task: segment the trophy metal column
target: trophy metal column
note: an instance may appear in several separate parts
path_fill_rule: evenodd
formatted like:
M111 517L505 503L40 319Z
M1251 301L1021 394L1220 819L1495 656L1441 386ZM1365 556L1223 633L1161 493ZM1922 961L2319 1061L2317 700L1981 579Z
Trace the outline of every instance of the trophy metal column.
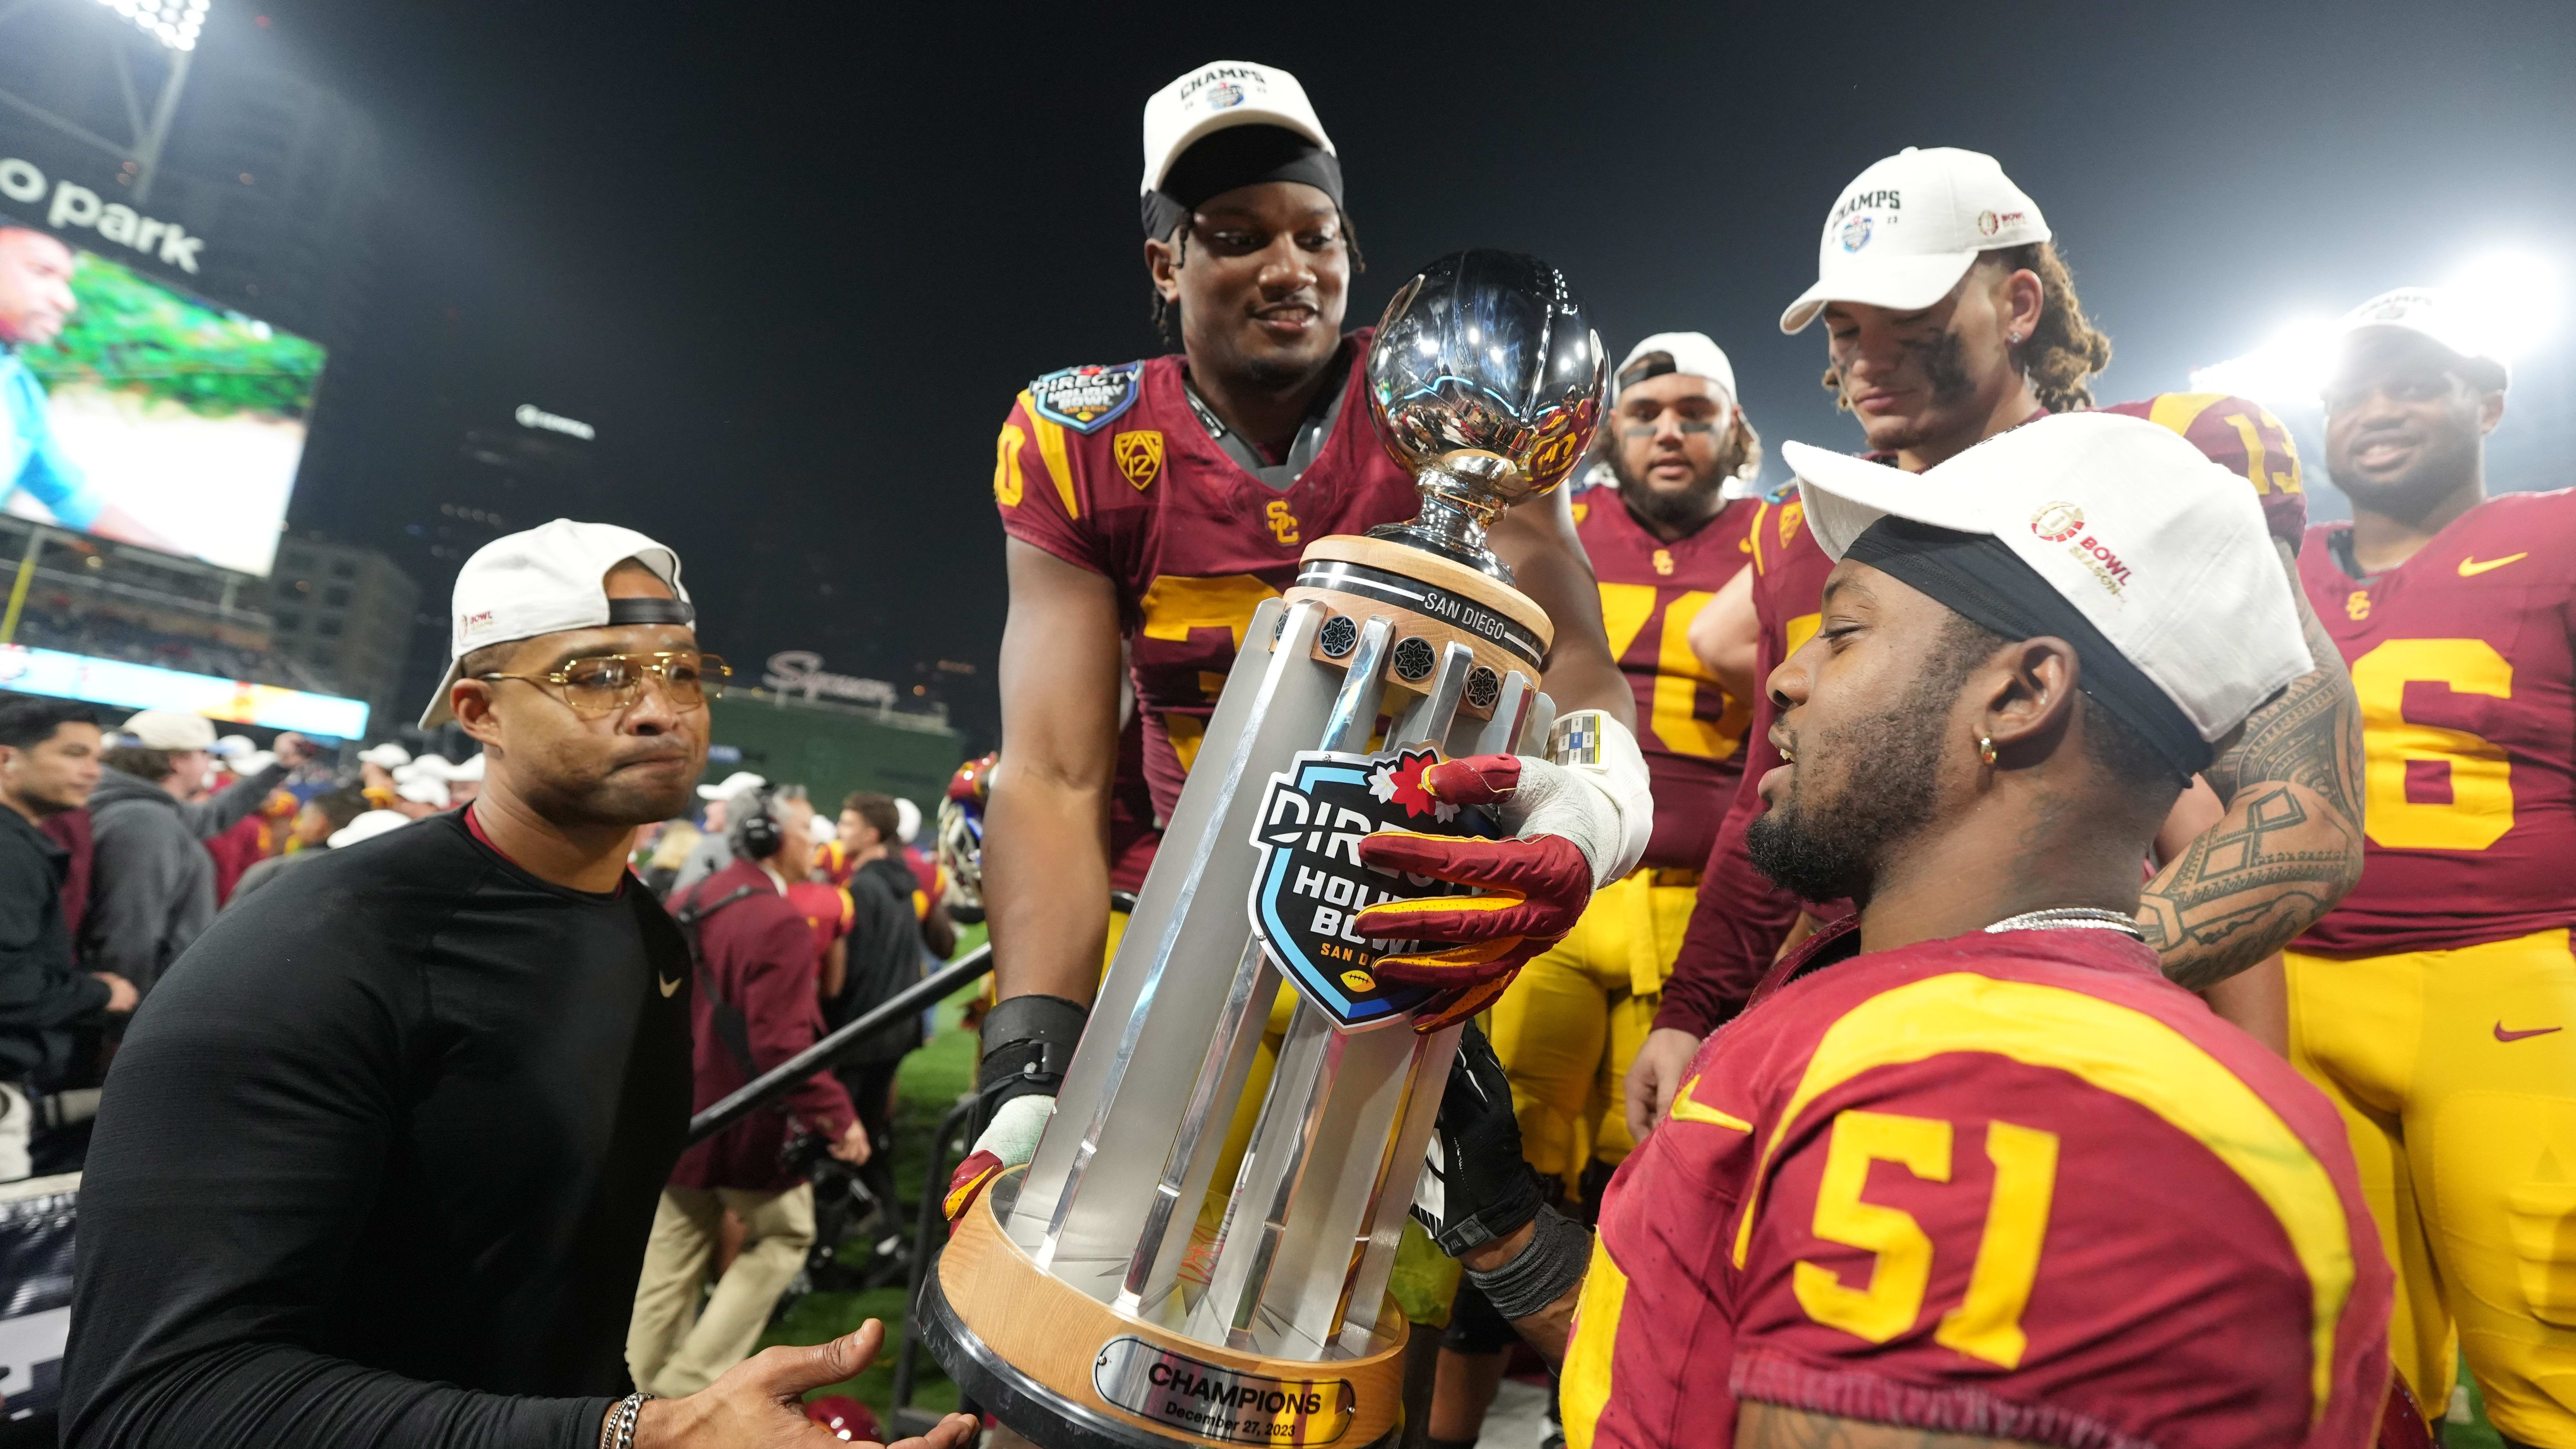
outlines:
M1294 588L1256 611L1033 1161L998 1181L959 1224L916 1308L921 1332L951 1376L1009 1427L1049 1449L1199 1445L1370 1446L1398 1427L1405 1325L1385 1290L1459 1032L1409 1029L1426 991L1377 981L1366 968L1398 944L1357 938L1346 918L1372 900L1441 890L1359 866L1356 839L1379 827L1465 831L1480 824L1411 787L1431 755L1544 751L1554 711L1537 684L1553 628L1484 545L1484 528L1509 504L1553 490L1584 452L1598 419L1606 363L1579 306L1555 269L1533 258L1474 250L1437 260L1390 302L1366 362L1372 415L1391 453L1416 474L1424 508L1414 522L1319 540L1305 551ZM1213 1244L1190 1241L1283 978L1299 1000Z

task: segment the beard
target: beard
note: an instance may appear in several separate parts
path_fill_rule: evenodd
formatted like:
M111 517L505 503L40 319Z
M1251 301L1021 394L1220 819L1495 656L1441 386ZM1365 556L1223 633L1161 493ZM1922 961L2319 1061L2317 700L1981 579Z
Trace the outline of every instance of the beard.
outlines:
M1892 452L1920 447L1952 432L1958 421L1947 414L1973 398L1977 383L1966 362L1963 343L1956 333L1946 330L1931 337L1904 344L1905 349L1922 368L1928 388L1928 401L1922 412L1910 419L1892 420L1890 426L1868 438L1872 450Z
M2419 520L2476 474L2483 437L2472 423L2465 426L2443 429L2429 438L2406 471L2392 478L2368 479L2352 476L2352 470L2334 468L2335 454L2328 452L2329 479L2357 504L2377 513L2408 520Z
M1925 677L1890 708L1796 742L1801 759L1788 797L1751 822L1746 838L1749 861L1774 883L1807 901L1867 900L1887 850L1915 834L1932 820L1937 804L1937 777L1942 755L1941 732L1958 682ZM1838 790L1809 794L1809 760L1848 762Z
M1716 501L1733 467L1740 463L1740 455L1731 443L1723 447L1708 468L1696 474L1686 486L1670 490L1660 489L1631 473L1624 461L1624 450L1613 447L1605 457L1627 508L1642 521L1652 526L1684 532L1712 519L1722 505Z

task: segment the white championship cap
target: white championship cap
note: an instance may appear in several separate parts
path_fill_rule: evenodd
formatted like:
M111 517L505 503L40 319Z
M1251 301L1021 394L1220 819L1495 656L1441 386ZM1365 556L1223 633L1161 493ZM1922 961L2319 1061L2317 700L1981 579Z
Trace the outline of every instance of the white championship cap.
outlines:
M900 843L910 845L918 835L922 822L921 812L917 804L905 797L897 796L894 801L897 814L897 838Z
M376 765L387 770L410 763L411 757L407 749L399 743L389 740L360 751L356 757L361 762Z
M2288 583L2268 537L2260 505L2243 480L2158 423L2120 415L2078 412L2047 417L1996 436L1919 475L1794 441L1783 448L1798 477L1807 522L1826 553L1839 561L1863 532L1886 515L1997 540L2067 603L2178 710L2204 743L2219 740L2283 686L2313 668Z
M451 614L451 664L419 723L426 730L450 720L450 691L460 677L463 656L487 646L546 634L632 623L694 623L676 552L640 533L620 526L560 519L496 539L466 559L455 584ZM605 574L627 558L643 564L672 588L677 600L607 598Z
M710 801L727 800L745 792L765 788L769 782L763 777L750 771L737 771L715 785L700 784L696 790L701 799Z
M1178 157L1193 144L1216 131L1244 125L1271 125L1297 133L1330 155L1336 153L1299 81L1284 69L1255 63L1219 60L1194 68L1155 93L1146 103L1143 127L1143 169L1139 194L1160 189Z
M156 708L140 710L126 719L116 732L131 738L141 748L174 752L211 751L218 742L213 724L203 716L183 711Z
M2340 328L2346 344L2358 335L2384 331L2412 333L2434 342L2463 363L2462 376L2484 391L2503 391L2510 386L2510 368L2491 348L2490 342L2447 294L2438 289L2414 287L2391 290L2374 297L2346 315Z
M451 768L449 778L454 781L482 782L486 775L486 765L484 753L479 751L463 762Z
M273 752L254 750L246 753L225 756L223 762L226 768L239 778L246 779L259 775L276 762Z
M395 792L399 798L441 810L447 809L452 802L447 780L443 775L417 772L396 777Z
M1793 334L1805 329L1828 302L1850 302L1909 311L1933 306L1957 284L1981 252L2050 240L2051 234L2036 204L2006 177L1995 157L1958 148L1908 148L1869 167L1846 188L1825 222L1819 248L1819 278L1781 315L1781 331Z
M818 813L809 820L808 834L812 841L817 844L826 844L837 838L837 825L834 820Z
M1617 389L1627 383L1672 373L1702 377L1717 383L1730 404L1738 403L1735 375L1728 356L1710 337L1698 331L1656 333L1643 339L1632 348L1613 375L1614 401ZM1627 374L1641 362L1652 358L1661 353L1669 362L1654 364L1632 379Z
M443 781L457 778L454 765L443 756L433 752L424 754L404 765L392 768L391 773L396 782L417 779L431 779Z
M239 734L227 734L217 739L211 751L217 755L228 759L251 755L257 751L256 743L247 736Z
M346 848L412 823L411 817L393 810L370 810L360 814L327 838L327 845L334 849Z

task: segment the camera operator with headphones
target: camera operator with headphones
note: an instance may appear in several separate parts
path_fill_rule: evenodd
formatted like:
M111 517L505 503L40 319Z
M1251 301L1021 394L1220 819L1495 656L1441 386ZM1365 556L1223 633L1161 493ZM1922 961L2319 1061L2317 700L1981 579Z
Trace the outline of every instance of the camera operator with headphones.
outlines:
M791 1116L830 1143L831 1155L854 1164L866 1162L871 1144L842 1086L829 1072L817 1072L786 1095L783 1109L758 1112L684 1153L661 1197L641 1273L626 1353L637 1388L671 1398L697 1391L750 1354L779 1297L804 1263L816 1233L812 1183L782 1158ZM816 1041L822 1029L813 937L786 890L809 871L813 811L801 787L746 791L730 800L726 833L735 862L672 898L672 916L695 944L695 1111L704 1109ZM746 1244L698 1312L699 1294L728 1208L746 1225Z

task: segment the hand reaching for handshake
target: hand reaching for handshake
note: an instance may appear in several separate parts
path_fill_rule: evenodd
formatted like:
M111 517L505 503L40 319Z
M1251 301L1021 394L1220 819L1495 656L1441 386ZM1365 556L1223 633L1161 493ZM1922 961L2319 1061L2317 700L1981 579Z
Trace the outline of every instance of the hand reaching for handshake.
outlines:
M803 1413L802 1397L814 1389L852 1377L874 1360L884 1338L882 1322L870 1319L853 1333L813 1347L772 1347L739 1364L701 1392L683 1398L646 1401L631 1438L634 1449L818 1449L845 1443ZM891 1449L958 1449L972 1442L980 1426L972 1415L949 1415L926 1435L897 1442Z

